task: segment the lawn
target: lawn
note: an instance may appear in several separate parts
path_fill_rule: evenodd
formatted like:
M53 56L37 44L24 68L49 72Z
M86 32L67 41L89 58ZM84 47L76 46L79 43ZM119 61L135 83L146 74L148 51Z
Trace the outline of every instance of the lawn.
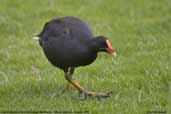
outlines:
M0 111L74 111L88 112L92 114L155 114L170 114L171 112L171 0L106 0L0 0ZM73 78L82 84L82 86L94 91L101 91L110 90L114 92L111 97L107 99L103 99L99 100L95 98L88 98L85 100L77 100L78 94L77 89L71 88L67 93L61 93L67 83L64 77L63 72L50 64L45 57L39 45L31 39L40 32L45 22L53 18L64 16L73 16L78 17L86 21L92 28L95 36L100 35L104 35L108 37L113 45L118 51L118 55L115 59L104 53L99 53L97 60L89 66L77 68Z

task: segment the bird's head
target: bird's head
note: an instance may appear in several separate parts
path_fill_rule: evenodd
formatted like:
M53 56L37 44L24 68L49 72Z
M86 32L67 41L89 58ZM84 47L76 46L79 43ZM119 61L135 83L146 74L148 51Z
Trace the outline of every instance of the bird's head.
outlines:
M94 51L95 50L98 52L106 52L112 55L116 56L117 54L116 53L116 49L113 48L108 38L107 38L103 36L100 36L93 38Z

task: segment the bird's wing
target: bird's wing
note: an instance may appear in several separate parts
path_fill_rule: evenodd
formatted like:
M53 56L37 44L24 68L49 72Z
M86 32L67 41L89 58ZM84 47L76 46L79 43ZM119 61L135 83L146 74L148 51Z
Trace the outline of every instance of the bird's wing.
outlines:
M76 40L78 42L84 42L89 39L93 38L93 34L91 29L88 25L88 24L81 20L77 18L71 17L65 17L63 18L57 18L50 21L45 24L43 29L41 33L40 32L40 36L45 37L51 37L59 39Z

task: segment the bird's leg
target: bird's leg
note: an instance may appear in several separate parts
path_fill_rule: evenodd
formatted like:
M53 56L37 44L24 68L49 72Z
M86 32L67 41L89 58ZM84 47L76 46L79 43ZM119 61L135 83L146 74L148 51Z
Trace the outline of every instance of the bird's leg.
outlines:
M97 93L95 92L88 91L85 89L81 87L79 83L73 80L71 75L68 71L67 69L65 72L65 77L67 81L68 79L68 82L74 86L74 87L78 89L79 92L84 94L86 99L86 96L90 96L100 98L105 98L110 97L110 96L112 92Z
M65 77L69 84L71 84L81 92L82 92L82 89L79 83L78 83L72 79L72 75L68 72L65 72Z
M69 89L70 85L70 83L68 82L63 91L63 93L67 91Z
M74 67L69 67L69 72L70 70L69 74L70 72L70 77L72 80L72 76L75 70ZM69 88L71 84L69 81L66 86L67 87L65 87L63 92L66 92Z
M75 68L74 67L70 67L70 75L74 75L73 74L75 70Z

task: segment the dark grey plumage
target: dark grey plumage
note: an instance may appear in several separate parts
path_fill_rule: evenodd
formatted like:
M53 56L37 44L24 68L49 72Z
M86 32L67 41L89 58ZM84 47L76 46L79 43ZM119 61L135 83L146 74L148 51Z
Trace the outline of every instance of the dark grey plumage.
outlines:
M96 59L97 55L96 47L98 42L94 42L92 41L97 41L93 38L93 34L89 26L83 21L77 18L73 17L63 17L65 18L60 18L54 19L50 21L45 24L43 30L38 36L40 37L39 42L43 49L46 56L51 63L56 66L62 69L66 69L68 67L74 67L87 65L91 63ZM100 42L102 39L98 41ZM104 45L105 47L105 44L101 44Z

